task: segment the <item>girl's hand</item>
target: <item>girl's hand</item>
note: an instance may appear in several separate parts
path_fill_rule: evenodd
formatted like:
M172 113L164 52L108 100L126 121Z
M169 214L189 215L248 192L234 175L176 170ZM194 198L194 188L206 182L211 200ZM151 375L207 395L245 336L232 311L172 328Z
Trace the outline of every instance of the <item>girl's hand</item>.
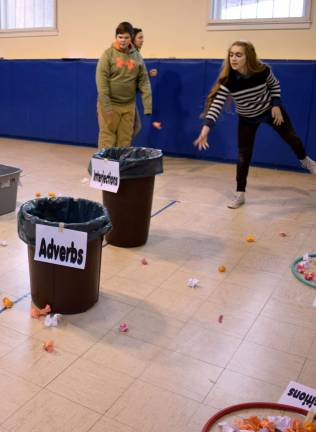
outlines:
M209 146L207 142L207 140L210 129L208 126L204 125L199 136L194 142L194 146L197 146L200 151L203 150L205 150L209 148Z
M276 107L272 107L271 111L272 119L273 117L273 122L276 126L280 126L284 121L283 116L281 110L279 106L274 106Z

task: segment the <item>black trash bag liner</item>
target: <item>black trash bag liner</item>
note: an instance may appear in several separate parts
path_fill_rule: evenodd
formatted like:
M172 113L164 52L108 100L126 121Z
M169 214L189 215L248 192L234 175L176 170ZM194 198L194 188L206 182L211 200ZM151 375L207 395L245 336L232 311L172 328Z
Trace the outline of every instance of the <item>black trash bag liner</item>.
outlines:
M55 227L62 223L64 224L64 228L78 231L87 232L88 241L92 241L105 233L111 228L111 224L107 209L99 203L85 199L76 199L69 197L60 197L56 198L43 198L30 200L22 205L19 210L17 219L18 223L18 234L21 240L30 245L35 245L35 240L36 224L46 225Z
M2 176L13 175L20 174L21 173L21 169L15 167L3 165L0 165L0 177Z
M129 147L125 148L121 147L112 147L103 149L94 154L92 158L102 159L106 158L107 159L119 162L120 170L120 178L123 179L138 178L152 176L163 173L163 165L162 161L163 155L161 150L157 149L141 147ZM91 175L92 170L90 161L88 169L89 174Z

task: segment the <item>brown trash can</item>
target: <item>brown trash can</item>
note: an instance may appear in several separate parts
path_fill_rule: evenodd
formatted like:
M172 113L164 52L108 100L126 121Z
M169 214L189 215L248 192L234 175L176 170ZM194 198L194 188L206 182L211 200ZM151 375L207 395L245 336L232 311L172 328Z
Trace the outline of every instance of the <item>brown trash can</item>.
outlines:
M102 245L102 236L88 243L87 248L87 252L86 265L84 270L52 264L34 260L35 246L28 245L29 272L30 276L31 295L33 303L39 308L43 308L48 304L51 308L53 313L70 314L80 313L84 312L93 306L98 300L101 265Z
M112 227L106 234L106 239L109 244L121 247L136 247L145 244L148 238L154 189L155 175L163 172L162 159L162 151L158 149L139 147L130 147L126 148L117 147L103 149L93 155L94 158L101 159L106 159L119 162L120 178L119 188L117 193L106 191L102 191L103 197L103 204L107 208L111 222ZM91 175L91 163L88 169Z
M103 203L109 213L111 220L113 220L112 227L106 234L106 240L109 244L120 247L135 247L140 246L146 243L148 238L152 205L155 176L131 179L124 179L120 181L119 191L115 194L107 191L103 191Z
M81 313L90 308L98 301L102 252L102 243L105 232L110 228L110 224L107 211L101 204L86 200L62 197L55 199L42 199L29 201L21 206L18 216L18 231L20 238L28 244L28 253L31 293L33 303L39 308L43 308L48 304L51 308L53 313L70 314ZM34 260L36 223L52 226L58 226L61 221L65 228L87 232L88 238L85 269L80 269Z

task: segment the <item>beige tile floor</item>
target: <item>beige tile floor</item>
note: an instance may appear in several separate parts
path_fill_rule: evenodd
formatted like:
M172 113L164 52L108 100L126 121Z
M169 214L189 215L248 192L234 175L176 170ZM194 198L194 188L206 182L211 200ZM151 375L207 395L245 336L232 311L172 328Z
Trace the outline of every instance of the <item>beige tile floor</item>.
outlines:
M316 291L300 283L291 275L289 267L294 257L316 250L316 178L303 173L254 168L250 172L247 205L237 210L228 210L225 205L234 187L235 169L233 165L176 158L164 158L164 175L156 177L153 211L157 211L173 200L178 201L152 219L148 243L141 248L124 249L107 246L103 252L99 302L85 314L64 316L58 328L45 328L42 322L30 318L30 292L26 246L17 236L15 212L0 217L0 239L8 242L8 247L0 247L0 296L17 300L26 295L10 309L0 312L0 431L150 432L199 432L208 418L218 410L234 403L252 401L277 401L291 379L316 388L316 311L312 306ZM1 164L22 167L21 185L18 190L18 205L34 197L36 191L100 200L102 195L82 181L87 176L86 167L94 149L1 138L0 143ZM42 350L41 345L44 339L54 339L57 350L50 354ZM200 286L194 290L186 286L189 277L199 278ZM118 324L124 320L130 325L128 334L119 333ZM246 243L246 235L255 235L256 243ZM218 273L220 263L227 267L226 273ZM141 264L142 256L147 258L148 266ZM279 237L280 230L288 234L286 238Z

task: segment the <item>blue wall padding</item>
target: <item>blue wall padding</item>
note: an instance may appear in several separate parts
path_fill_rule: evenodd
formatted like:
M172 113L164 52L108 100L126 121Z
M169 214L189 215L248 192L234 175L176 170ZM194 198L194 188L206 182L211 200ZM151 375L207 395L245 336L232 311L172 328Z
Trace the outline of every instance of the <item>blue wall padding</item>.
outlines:
M95 78L96 65L96 61L82 61L78 63L77 76L77 111L76 115L77 127L77 137L76 142L80 144L95 146L98 139L98 127L96 107L96 102L97 94Z
M11 63L11 117L9 121L12 135L40 139L75 142L76 138L77 84L76 73L77 63L64 63L60 61L18 61Z
M95 81L96 60L77 59L72 61L62 60L0 60L0 135L69 143L92 146L97 146L98 128L96 110L96 99L97 95ZM200 117L207 93L215 81L221 66L221 60L203 60L159 59L146 61L147 69L158 69L158 76L150 78L153 95L153 115L144 117L140 97L136 99L142 122L142 132L133 140L133 145L160 148L167 154L226 161L236 160L237 152L237 116L232 105L224 110L209 138L210 149L201 153L192 144L199 133L202 122ZM316 61L295 61L273 60L268 62L281 83L283 104L291 118L294 126L304 143L309 154L316 159ZM289 147L267 125L261 125L258 132L253 162L269 166L299 167L296 158ZM163 130L157 130L152 127L152 121L161 121Z
M12 88L11 81L10 66L9 62L0 61L0 133L6 135L12 134L11 122L12 114L12 104L11 102L12 98L11 94Z
M196 150L190 144L188 147L187 143L192 143L199 128L200 123L199 118L201 101L203 100L203 87L204 81L203 62L199 61L182 61L180 70L176 61L171 61L165 60L159 64L159 84L157 93L155 95L157 107L155 111L155 117L161 121L163 128L159 131L152 131L151 135L155 141L155 147L161 148L164 152L187 156L192 154Z
M302 140L307 149L307 140L309 125L309 115L312 99L312 95L311 91L313 80L315 65L311 63L287 62L279 62L276 64L272 64L273 71L278 78L281 84L281 90L282 104L290 117L293 125L297 133ZM262 163L271 166L275 165L296 166L298 165L297 159L295 155L288 145L268 126L264 125L259 128L253 162L256 163ZM297 84L300 80L300 85Z
M151 86L153 97L153 116L143 116L143 108L141 103L141 99L140 95L137 95L137 109L141 116L142 129L141 132L137 135L133 141L133 145L136 146L151 147L155 148L157 141L157 131L153 129L151 125L152 121L157 120L158 105L157 101L158 97L158 88L160 77L159 73L156 77L150 77ZM147 60L146 65L149 73L153 69L159 70L159 66L160 64L159 60Z
M308 118L308 126L306 146L309 154L316 161L316 62L314 65L314 69L313 84L310 89L311 97L311 103L310 110Z

